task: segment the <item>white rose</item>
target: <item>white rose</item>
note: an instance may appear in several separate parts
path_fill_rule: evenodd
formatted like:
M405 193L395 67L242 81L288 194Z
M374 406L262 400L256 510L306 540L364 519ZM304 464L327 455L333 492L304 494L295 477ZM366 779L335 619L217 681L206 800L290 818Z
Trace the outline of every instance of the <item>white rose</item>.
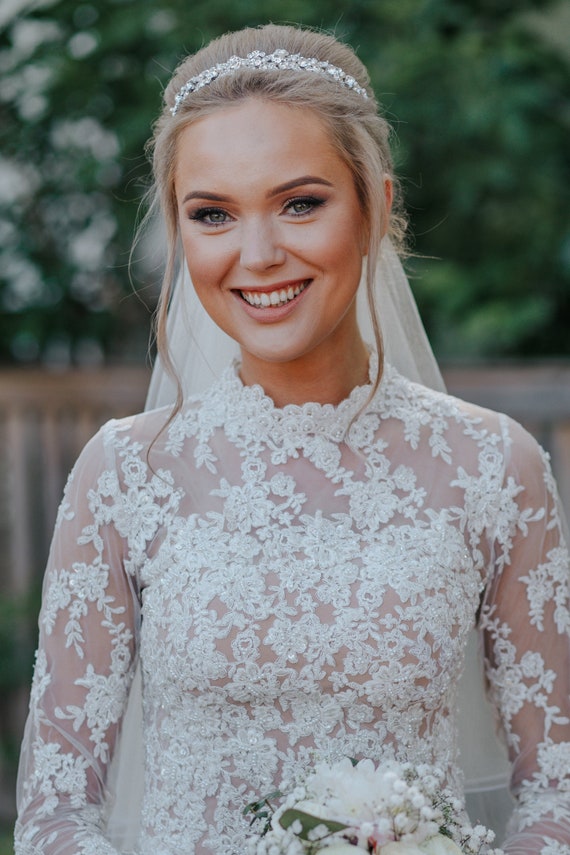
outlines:
M427 855L462 855L461 849L449 838L438 833L421 844L420 850Z
M339 841L331 844L325 847L322 851L326 855L355 855L356 848L354 845L344 842Z
M381 846L379 850L379 855L424 855L425 850L413 842L395 841Z
M379 855L462 855L461 849L449 838L438 834L419 844L413 842L401 841L395 841L386 844L379 849Z

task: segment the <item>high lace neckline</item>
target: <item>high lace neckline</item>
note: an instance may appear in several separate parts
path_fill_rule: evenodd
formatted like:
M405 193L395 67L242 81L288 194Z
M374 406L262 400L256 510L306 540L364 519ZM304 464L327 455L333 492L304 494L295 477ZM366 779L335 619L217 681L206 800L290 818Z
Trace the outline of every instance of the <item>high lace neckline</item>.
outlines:
M296 436L300 440L309 436L320 436L334 442L343 442L352 423L358 420L369 397L378 368L377 354L372 352L369 364L369 379L366 384L355 386L339 404L311 402L300 404L288 403L280 408L259 384L245 385L239 375L240 364L236 359L225 371L216 387L216 396L221 393L221 398L225 403L225 427L230 429L255 423L259 438L268 439L277 444L286 436L289 442ZM379 388L383 386L390 369L385 365Z

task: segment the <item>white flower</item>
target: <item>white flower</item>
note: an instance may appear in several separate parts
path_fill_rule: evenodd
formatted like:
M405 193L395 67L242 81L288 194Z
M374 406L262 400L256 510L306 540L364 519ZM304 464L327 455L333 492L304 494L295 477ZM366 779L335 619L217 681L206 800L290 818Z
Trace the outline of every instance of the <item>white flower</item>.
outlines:
M461 849L449 838L442 835L438 834L421 844L420 849L426 855L461 855Z
M399 841L390 842L379 849L379 855L461 855L461 851L457 845L449 838L438 834L419 844L413 842Z
M425 850L413 842L393 841L381 847L378 851L380 855L424 855Z
M356 855L355 850L355 846L347 842L342 841L338 841L324 847L324 851L325 855Z

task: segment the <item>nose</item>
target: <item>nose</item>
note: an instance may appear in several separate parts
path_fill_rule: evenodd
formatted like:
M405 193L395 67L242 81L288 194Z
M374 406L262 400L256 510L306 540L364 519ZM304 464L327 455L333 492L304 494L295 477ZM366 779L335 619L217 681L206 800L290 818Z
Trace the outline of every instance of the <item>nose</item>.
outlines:
M246 270L261 272L284 263L286 256L286 252L279 240L279 230L270 218L261 217L242 224L240 259L241 264Z

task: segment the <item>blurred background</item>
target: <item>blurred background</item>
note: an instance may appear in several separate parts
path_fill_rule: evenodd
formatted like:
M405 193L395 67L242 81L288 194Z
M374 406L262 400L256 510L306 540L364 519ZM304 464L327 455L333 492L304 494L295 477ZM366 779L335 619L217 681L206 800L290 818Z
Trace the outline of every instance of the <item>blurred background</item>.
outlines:
M0 0L0 515L3 544L0 559L0 801L1 855L11 852L15 771L35 644L39 586L57 506L66 475L82 445L104 420L142 408L152 355L150 328L160 280L160 261L155 247L142 243L131 261L130 248L149 171L143 148L161 104L161 92L178 60L225 30L268 22L294 22L329 30L353 46L370 71L374 87L394 128L393 147L410 217L413 258L409 266L414 291L435 350L452 392L512 414L530 428L550 451L567 510L570 505L570 4L521 0L327 0L98 0L84 3L77 0Z

